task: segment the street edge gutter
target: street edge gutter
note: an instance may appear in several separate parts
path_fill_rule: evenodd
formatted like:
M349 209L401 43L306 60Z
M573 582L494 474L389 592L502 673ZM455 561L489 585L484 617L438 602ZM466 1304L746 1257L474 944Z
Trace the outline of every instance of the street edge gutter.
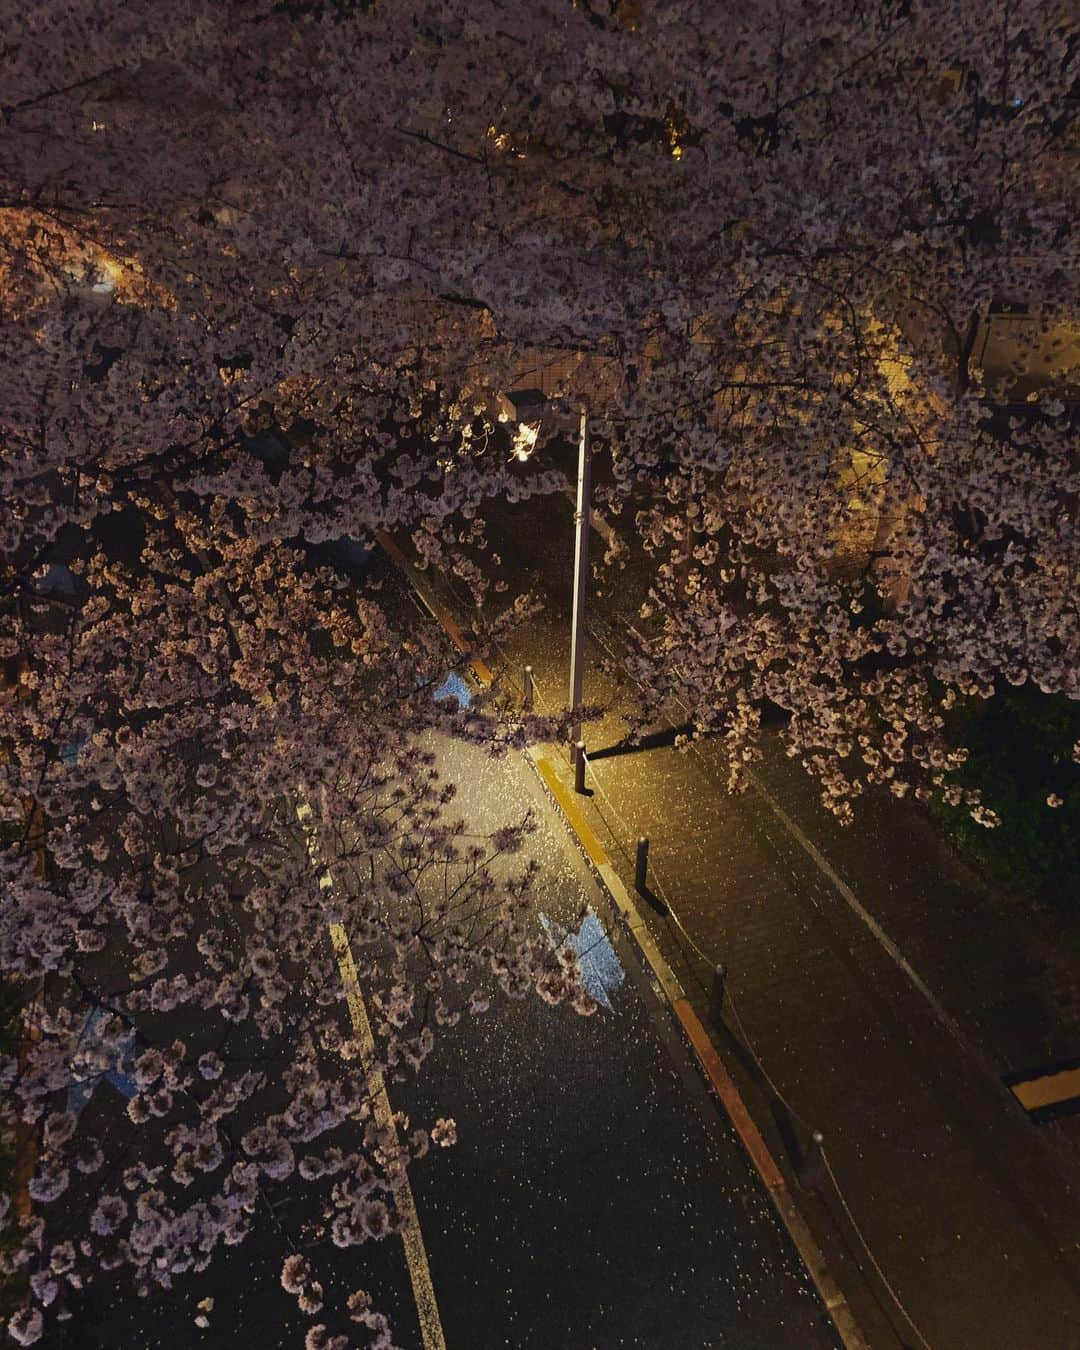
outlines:
M870 1350L845 1297L832 1276L822 1252L800 1212L781 1171L752 1118L719 1053L649 931L638 908L549 756L526 746L524 753L561 817L589 861L597 877L624 920L631 937L680 1024L701 1069L729 1119L780 1220L795 1247L845 1350ZM459 652L468 657L472 650L451 613L434 596L423 578L390 536L381 531L375 533L380 546L405 576L430 615L442 626ZM495 676L481 659L471 659L469 665L481 686L490 686Z

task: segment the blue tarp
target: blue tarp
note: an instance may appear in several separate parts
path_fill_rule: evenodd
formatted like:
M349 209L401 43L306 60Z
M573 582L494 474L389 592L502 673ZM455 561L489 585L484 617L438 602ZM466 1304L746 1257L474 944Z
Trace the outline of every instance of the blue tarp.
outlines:
M620 987L626 975L601 922L590 906L577 932L559 926L545 914L540 913L540 922L552 946L557 949L565 943L576 954L583 986L596 1002L608 1010L614 1011L608 995Z
M134 1097L138 1090L133 1080L124 1070L130 1061L136 1038L135 1030L130 1030L122 1040L114 1053L112 1063L110 1067L88 1077L74 1080L69 1084L67 1098L67 1109L77 1116L88 1103L99 1083L105 1079L127 1099ZM102 1047L104 1027L111 1016L105 1009L96 1008L88 1015L79 1038L78 1046L83 1049Z
M472 696L468 686L464 679L455 672L451 672L441 686L434 691L434 699L454 698L458 701L459 708L464 709L470 705Z

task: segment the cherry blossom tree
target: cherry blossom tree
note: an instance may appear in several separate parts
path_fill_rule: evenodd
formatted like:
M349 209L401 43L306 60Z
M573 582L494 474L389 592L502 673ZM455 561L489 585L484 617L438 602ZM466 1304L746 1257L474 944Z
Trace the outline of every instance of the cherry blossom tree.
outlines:
M268 1188L302 1179L331 1242L342 1248L398 1229L392 1187L410 1160L453 1138L452 1122L397 1132L373 1108L377 1081L417 1073L442 1026L484 1011L496 990L590 1008L568 954L555 954L527 921L535 863L513 864L532 825L527 817L479 840L450 811L454 794L417 738L435 732L465 737L498 753L521 741L525 728L432 697L446 658L436 643L403 642L374 603L347 595L341 581L284 548L268 551L220 526L203 554L211 568L167 545L182 510L162 530L148 529L135 564L93 552L79 572L89 596L57 617L35 602L9 625L19 643L19 682L6 692L5 800L10 820L32 796L23 834L4 855L3 969L35 992L32 1047L3 1064L6 1115L40 1124L40 1146L28 1193L36 1214L8 1265L28 1274L33 1300L10 1327L27 1344L38 1337L44 1309L66 1314L65 1292L119 1268L143 1290L204 1269L217 1248L242 1241L268 1202ZM126 1120L104 1139L80 1111L105 1074L127 1083ZM344 936L374 1024L370 1046L345 1016L338 938ZM362 1306L360 1321L381 1335L383 1314ZM322 1304L310 1286L300 1308L314 1316Z
M340 1000L327 922L341 923L358 947L380 1018L377 1062L386 1074L418 1069L441 1020L485 1001L484 980L588 1006L523 923L530 873L491 861L520 846L521 822L470 852L417 737L435 728L504 749L550 728L434 703L435 649L403 637L373 584L346 585L311 559L332 540L408 531L420 558L454 569L483 594L484 503L556 490L541 440L524 466L509 454L496 403L540 351L574 356L566 398L584 400L615 469L607 500L656 561L634 664L645 720L675 694L689 707L694 734L725 739L735 788L758 753L763 709L782 709L786 742L843 820L866 785L944 795L993 825L979 794L950 780L963 757L942 735L949 706L1006 682L1077 698L1077 458L1067 379L1019 407L980 374L978 336L995 301L1027 309L1026 367L1066 347L1078 303L1068 146L1075 116L1076 33L1066 7L1047 2L732 5L702 0L320 2L60 0L1 20L0 279L5 300L0 456L4 748L0 808L19 838L3 852L2 968L34 997L36 1039L3 1066L8 1115L41 1128L32 1222L14 1259L32 1283L12 1333L31 1344L72 1283L118 1265L143 1283L195 1270L250 1228L263 1187L294 1173L350 1199L334 1230L351 1242L379 1227L388 1180L426 1140L390 1148L369 1115L368 1070L335 1006L302 1015L288 997L298 981ZM130 1061L136 1092L127 1111L147 1156L119 1179L64 1105L73 1077ZM291 1102L283 1111L228 1054L230 1038L251 1033L276 1046ZM429 859L445 858L461 884L454 903L426 889ZM282 1278L315 1314L317 1277L299 1255ZM79 1236L49 1237L76 1190L87 1219ZM78 1043L92 1013L100 1032L89 1061ZM358 1295L352 1311L378 1337L377 1313Z

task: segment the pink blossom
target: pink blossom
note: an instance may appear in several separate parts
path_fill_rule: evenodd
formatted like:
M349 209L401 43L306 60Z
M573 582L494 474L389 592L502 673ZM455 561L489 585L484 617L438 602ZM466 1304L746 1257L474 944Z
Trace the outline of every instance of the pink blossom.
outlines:
M281 1284L287 1293L299 1295L311 1278L311 1270L310 1265L306 1258L298 1254L293 1254L286 1258L282 1267L281 1276Z
M35 1344L42 1336L44 1324L40 1310L35 1307L26 1307L17 1311L8 1321L8 1334L19 1344L25 1346Z
M126 1202L119 1195L104 1195L99 1200L91 1218L91 1230L98 1235L110 1235L116 1232L126 1217L128 1210Z
M451 1118L439 1118L431 1131L431 1141L441 1147L448 1147L457 1142L456 1122Z
M537 368L568 403L586 395L606 466L597 507L613 532L597 582L617 588L631 537L645 592L627 671L638 731L675 705L686 710L681 750L713 741L733 792L745 790L772 732L839 823L851 823L869 792L948 801L989 829L1000 820L962 778L950 719L1004 685L1074 700L1080 696L1074 502L1080 491L1074 437L1057 388L1002 413L993 370L977 364L995 298L1014 293L1033 309L1008 366L1044 372L1042 340L1080 306L1059 233L1076 213L1064 142L1071 52L1055 6L1026 6L1022 50L1005 41L1015 5L880 7L662 5L663 36L627 32L626 6L568 5L555 25L543 6L410 0L366 7L362 24L301 22L274 4L238 40L229 6L63 4L18 8L5 70L3 367L17 372L0 410L0 557L13 595L0 620L0 654L18 679L0 686L4 822L40 808L46 868L25 842L1 849L0 970L48 991L40 1038L7 1083L14 1113L46 1123L39 1202L63 1194L69 1164L92 1175L107 1153L56 1106L72 1083L120 1067L139 1088L126 1109L155 1165L130 1165L117 1189L139 1206L130 1237L115 1195L92 1198L64 1277L109 1270L145 1289L191 1274L251 1232L280 1180L327 1205L332 1241L352 1245L395 1227L385 1194L411 1157L457 1138L451 1119L409 1137L374 1125L368 1075L420 1073L440 1032L499 995L593 1010L571 962L553 961L531 922L530 820L502 814L475 838L429 750L433 732L499 756L567 732L565 714L516 716L479 690L466 710L433 699L449 660L435 633L406 627L376 585L317 565L316 547L391 533L480 602L477 639L497 647L536 611L540 597L500 595L514 575L486 546L484 504L554 494L564 483L539 435L526 463L511 459L498 399ZM374 1057L353 1040L327 924L342 924L376 1034ZM933 86L945 52L980 76L946 96ZM1007 135L982 104L1017 84L1039 95L1011 106ZM281 98L316 73L324 117ZM174 1048L175 1025L194 1021L214 1052ZM69 595L50 594L49 558L71 557ZM360 1324L388 1345L386 1320L365 1306ZM278 1059L267 1073L248 1049L273 1042ZM82 1034L104 994L117 1011ZM12 1323L39 1337L40 1308ZM611 211L631 183L634 211Z
M199 1057L198 1066L200 1075L205 1079L212 1080L220 1077L224 1067L219 1057L213 1052L206 1052Z

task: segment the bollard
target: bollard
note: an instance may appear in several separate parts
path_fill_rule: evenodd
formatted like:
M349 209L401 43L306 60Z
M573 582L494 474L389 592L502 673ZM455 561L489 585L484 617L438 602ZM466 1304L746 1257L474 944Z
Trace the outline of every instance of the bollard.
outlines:
M710 1017L714 1024L719 1024L723 1018L723 1008L726 980L726 968L723 964L719 964L714 968L710 999Z
M642 837L637 840L635 871L635 890L643 896L647 890L647 880L649 841L647 837Z
M524 678L523 711L530 714L533 710L535 693L534 686L533 667L527 664L524 668Z
M822 1151L823 1139L823 1133L815 1130L811 1135L811 1139L798 1171L798 1179L801 1186L807 1190L816 1190L820 1187L823 1167L823 1155Z
M586 747L584 741L579 740L574 745L575 791L580 794L585 794Z

